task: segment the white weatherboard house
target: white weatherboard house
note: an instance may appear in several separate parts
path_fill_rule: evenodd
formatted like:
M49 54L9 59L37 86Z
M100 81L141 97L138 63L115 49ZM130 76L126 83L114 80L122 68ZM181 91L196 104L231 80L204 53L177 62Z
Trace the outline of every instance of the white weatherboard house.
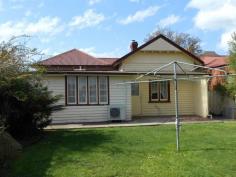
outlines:
M64 110L53 113L53 123L97 122L102 121L108 121L113 119L130 120L134 117L138 117L143 118L153 116L155 117L175 115L175 109L174 88L173 81L149 82L144 83L122 84L116 84L135 80L137 76L148 72L172 61L180 61L192 64L203 65L203 62L197 57L184 49L163 35L160 35L138 47L134 40L131 44L131 52L120 58L97 58L76 49L71 50L40 62L48 69L45 78L48 87L53 93L63 95L59 103L65 105ZM179 94L179 109L180 115L195 115L205 117L208 115L207 79L192 80L180 80L178 84ZM156 76L146 76L141 79L145 80L152 80L158 78L172 76L172 66L164 70ZM203 72L195 70L193 68L186 68L189 70L193 69L188 75L203 75ZM178 70L178 77L185 74Z

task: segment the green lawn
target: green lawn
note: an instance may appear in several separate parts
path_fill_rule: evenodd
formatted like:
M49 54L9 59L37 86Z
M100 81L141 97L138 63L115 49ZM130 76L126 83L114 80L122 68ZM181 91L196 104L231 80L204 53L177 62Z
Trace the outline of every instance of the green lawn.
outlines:
M13 164L12 176L19 177L113 177L117 176L128 177L171 177L180 176L211 177L236 176L236 122L230 122L226 123L211 123L201 124L183 125L181 129L181 152L177 153L175 145L175 129L174 125L149 126L145 127L115 128L93 129L67 130L47 131L46 136L42 141L32 146L25 149L21 158Z

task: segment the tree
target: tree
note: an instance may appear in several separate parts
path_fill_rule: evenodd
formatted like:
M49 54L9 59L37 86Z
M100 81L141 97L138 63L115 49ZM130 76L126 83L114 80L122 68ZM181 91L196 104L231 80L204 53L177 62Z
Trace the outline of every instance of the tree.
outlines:
M231 41L229 43L229 55L228 59L229 63L229 71L235 73L236 73L236 32L234 32L231 37ZM226 82L225 86L228 94L229 96L235 99L236 93L236 78L234 77L229 77Z
M158 27L156 31L152 33L148 34L148 36L144 41L146 42L152 39L160 34L162 34L164 35L188 51L192 53L197 55L202 53L202 48L201 50L200 42L201 42L199 38L191 36L190 34L186 33L178 33L166 28L164 28Z
M0 101L0 120L7 131L13 135L14 137L19 136L23 137L27 135L31 135L40 131L51 122L50 116L53 111L62 109L62 105L56 105L56 103L60 97L59 95L54 96L47 88L43 83L42 77L44 73L44 69L36 65L34 61L36 57L41 57L40 53L36 49L32 49L26 46L26 38L28 37L22 36L24 37L13 38L6 42L0 43Z

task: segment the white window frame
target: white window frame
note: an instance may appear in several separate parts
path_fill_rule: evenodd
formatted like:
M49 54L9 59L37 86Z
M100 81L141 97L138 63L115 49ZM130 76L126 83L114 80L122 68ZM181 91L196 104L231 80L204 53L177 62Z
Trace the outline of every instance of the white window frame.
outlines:
M77 78L78 77L70 75L68 76L67 77L67 104L69 105L73 105L77 103L77 94L76 96L77 92L77 82L76 84L77 80L76 82ZM74 101L75 99L75 102L70 102L69 99L70 95L69 97L69 82L70 78L74 78L74 83L75 81L74 86L75 86L74 89L74 96L75 94L74 98L75 97Z
M109 92L108 88L109 90L108 81L108 77L106 76L99 76L98 79L99 83L98 81L99 85L98 83L99 91L99 104L108 104L108 101L109 97L108 96ZM106 101L104 102L101 101L101 89L100 84L101 78L105 78L106 88L106 96L105 94L106 98Z
M78 76L78 104L87 104L88 100L87 101L88 95L88 87L87 89L88 85L88 77L86 76ZM86 88L85 91L85 102L80 102L80 80L81 78L85 79L86 82L85 83Z

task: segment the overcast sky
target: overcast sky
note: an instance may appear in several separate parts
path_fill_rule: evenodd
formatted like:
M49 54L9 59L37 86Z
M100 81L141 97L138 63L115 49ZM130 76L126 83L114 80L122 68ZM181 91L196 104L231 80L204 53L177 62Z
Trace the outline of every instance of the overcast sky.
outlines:
M73 48L77 48L96 56L119 57L123 55L129 51L129 43L133 38L142 44L148 33L154 32L157 26L166 27L178 32L185 32L200 38L202 42L201 45L204 50L214 50L221 54L227 54L228 50L227 44L233 31L236 31L236 0L0 0L0 40L7 40L13 35L27 34L32 36L29 46L38 48L47 55L54 55Z

